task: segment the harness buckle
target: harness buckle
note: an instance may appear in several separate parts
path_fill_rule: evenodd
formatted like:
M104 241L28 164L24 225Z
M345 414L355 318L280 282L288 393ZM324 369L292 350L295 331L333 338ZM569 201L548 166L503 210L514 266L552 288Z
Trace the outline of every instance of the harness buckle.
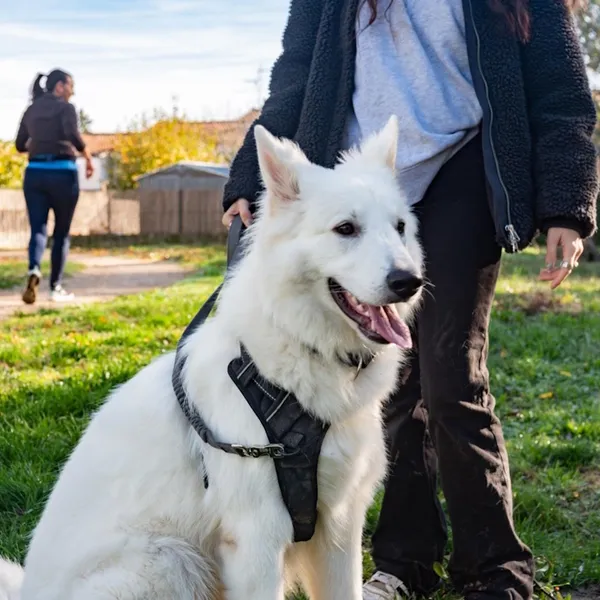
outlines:
M284 455L284 445L276 443L278 444L270 444L263 446L245 446L238 444L231 444L230 446L238 456L245 458L258 458L262 457L277 458L282 458Z

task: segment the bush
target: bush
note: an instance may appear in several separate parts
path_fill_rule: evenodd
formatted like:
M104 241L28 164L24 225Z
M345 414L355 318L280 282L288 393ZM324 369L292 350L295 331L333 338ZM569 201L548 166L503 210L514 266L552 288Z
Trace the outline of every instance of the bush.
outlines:
M162 167L167 166L182 160L193 160L211 162L224 162L224 157L220 155L216 139L208 135L201 124L187 121L178 116L175 110L170 116L157 111L151 120L143 117L137 122L132 123L127 131L118 137L109 165L111 186L121 189L131 189L136 187L136 177Z
M0 188L19 188L22 186L24 171L26 164L26 155L19 154L16 149L13 142L8 142L0 141Z

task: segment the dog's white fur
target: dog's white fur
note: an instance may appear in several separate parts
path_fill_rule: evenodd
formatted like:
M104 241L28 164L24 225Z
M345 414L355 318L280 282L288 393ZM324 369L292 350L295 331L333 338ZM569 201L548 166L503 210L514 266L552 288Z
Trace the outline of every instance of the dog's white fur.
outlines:
M24 572L20 566L14 563L1 559L0 560L0 600L19 600L19 591L22 585Z
M333 170L311 164L295 144L274 138L259 125L255 129L259 161L265 188L259 217L250 229L244 256L225 283L216 315L194 333L184 347L188 357L183 376L188 395L219 440L248 444L268 443L263 428L226 373L227 364L238 355L241 340L266 378L295 393L305 408L330 423L318 466L318 526L312 541L293 545L291 520L282 501L272 460L235 457L204 445L185 420L171 388L173 353L159 358L114 392L95 416L60 475L33 536L26 561L21 600L90 600L141 599L214 600L221 584L227 600L283 600L285 582L301 581L312 600L359 600L361 596L361 535L366 510L385 472L386 460L380 413L382 404L395 386L401 352L396 346L375 344L364 338L334 302L326 284L331 277L365 303L387 303L386 274L396 266L421 275L422 259L414 217L397 189L393 168L399 131L395 117L359 149L345 154ZM364 351L365 347L378 353L371 365L359 374L339 361L336 355ZM356 237L342 238L331 229L349 219L361 228ZM409 318L418 296L397 308ZM202 456L210 479L208 490L203 489ZM395 230L399 218L407 222L404 238Z

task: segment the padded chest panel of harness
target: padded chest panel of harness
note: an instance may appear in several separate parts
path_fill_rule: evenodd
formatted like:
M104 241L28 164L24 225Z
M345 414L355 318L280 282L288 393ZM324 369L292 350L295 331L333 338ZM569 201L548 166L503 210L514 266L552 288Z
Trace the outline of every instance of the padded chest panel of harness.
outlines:
M316 527L318 490L317 479L318 461L323 441L329 426L311 415L304 410L295 396L265 380L259 373L247 352L242 348L241 356L230 363L228 367L228 374L246 400L261 423L271 444L281 444L284 448L283 456L273 459L280 489L284 503L290 515L293 524L295 541L308 541L313 535Z

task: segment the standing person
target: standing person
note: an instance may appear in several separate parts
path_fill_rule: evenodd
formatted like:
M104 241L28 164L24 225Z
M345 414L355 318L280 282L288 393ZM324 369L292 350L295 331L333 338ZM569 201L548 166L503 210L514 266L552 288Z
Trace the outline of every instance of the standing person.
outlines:
M56 69L45 76L39 73L32 87L32 102L23 115L16 139L16 147L19 152L29 152L29 160L24 179L24 191L31 230L29 249L29 268L27 282L22 298L28 305L35 302L41 277L40 265L47 241L47 222L50 209L52 209L55 219L51 257L50 297L53 301L62 302L73 300L74 295L66 291L61 282L69 247L69 231L79 195L78 173L76 163L76 151L82 153L86 160L86 177L90 178L94 171L92 161L79 131L75 107L69 101L75 92L73 78L67 72ZM45 90L41 85L41 80L46 77Z
M547 234L547 254L539 276L554 289L569 275L582 251L582 240L595 231L595 200L598 189L595 152L591 139L596 116L569 0L292 0L280 58L273 68L269 96L257 121L276 135L295 139L311 161L331 168L339 152L381 127L392 113L398 114L401 134L397 162L398 184L418 215L432 295L425 298L415 329L416 352L406 379L390 401L387 417L391 464L378 526L373 539L373 556L377 571L363 589L364 600L391 600L411 593L428 597L439 583L432 565L443 558L447 530L435 492L438 469L453 531L454 549L449 568L454 585L469 600L526 600L532 597L534 567L531 552L515 533L509 465L501 425L495 413L487 368L488 326L502 248L511 253L526 247L539 229ZM232 165L224 197L225 225L237 214L249 225L260 188L255 142L251 128Z

